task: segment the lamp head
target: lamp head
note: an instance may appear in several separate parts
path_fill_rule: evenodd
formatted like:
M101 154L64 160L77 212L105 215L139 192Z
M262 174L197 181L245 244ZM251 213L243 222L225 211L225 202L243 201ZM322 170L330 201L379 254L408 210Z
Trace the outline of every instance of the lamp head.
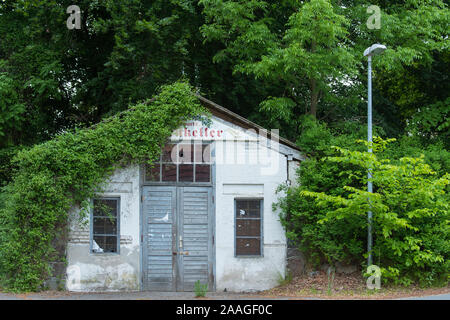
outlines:
M386 50L387 49L386 46L379 44L373 44L371 47L367 48L364 52L364 56L372 56L380 54Z

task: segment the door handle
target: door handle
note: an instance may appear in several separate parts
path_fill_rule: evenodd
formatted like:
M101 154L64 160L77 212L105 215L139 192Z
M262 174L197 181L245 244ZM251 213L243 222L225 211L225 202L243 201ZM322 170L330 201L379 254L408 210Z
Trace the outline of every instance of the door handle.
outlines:
M178 252L172 252L173 255L189 255L189 252L187 251L182 251Z
M179 241L179 249L182 250L183 248L183 240L181 235L180 234Z

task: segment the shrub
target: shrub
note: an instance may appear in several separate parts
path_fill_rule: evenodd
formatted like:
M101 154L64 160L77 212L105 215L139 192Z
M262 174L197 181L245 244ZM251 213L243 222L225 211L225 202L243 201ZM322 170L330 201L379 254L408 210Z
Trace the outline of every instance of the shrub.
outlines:
M424 285L446 282L449 274L450 235L449 230L449 198L447 190L450 179L450 174L439 175L426 163L423 156L418 158L406 157L393 161L382 156L388 142L378 138L373 145L374 154L363 151L352 151L344 148L334 147L338 155L327 157L316 165L340 168L345 184L341 189L336 187L326 191L309 189L305 186L288 190L288 197L279 204L284 211L283 221L291 229L288 233L291 238L299 237L300 245L310 250L319 249L315 254L336 261L348 260L361 261L364 255L367 225L366 218L369 208L373 213L373 235L374 239L373 254L374 262L381 267L383 279L391 283L407 285L417 281ZM365 188L368 168L373 168L374 193L368 193ZM345 170L350 166L361 168L356 174L351 170Z
M329 215L340 207L336 202L321 200L314 196L318 194L325 195L337 201L354 200L356 190L363 192L367 188L367 146L354 141L366 137L366 127L346 122L344 126L336 124L331 129L311 118L302 120L301 135L297 142L300 147L308 156L298 170L298 187L280 186L279 190L285 193L273 207L280 209L280 217L288 238L304 253L309 263L317 267L325 262L333 266L337 262L366 265L367 249L367 203L364 192L360 198L362 207L343 218L333 218ZM415 135L408 135L387 143L381 140L377 141L384 146L376 150L375 157L369 161L377 161L387 167L377 167L375 179L381 178L380 174L385 172L384 181L374 181L374 192L383 194L380 201L399 217L406 215L409 223L419 230L396 230L385 239L384 234L380 233L381 213L374 222L374 243L373 252L374 262L384 267L384 279L393 283L407 284L415 281L428 285L447 281L449 267L448 256L450 248L448 225L448 186L441 185L436 189L431 189L432 183L446 183L450 169L450 154L441 141L426 141ZM421 239L418 252L402 252L400 256L393 253L392 243L404 243L411 237ZM428 216L408 218L408 212L425 208L437 212ZM404 197L412 196L408 188L417 192L416 199L404 200L398 193L399 189ZM445 260L431 263L431 260L421 265L418 260L441 257ZM395 202L408 203L408 206L394 207ZM395 180L403 187L394 191ZM375 132L383 136L383 131L375 127ZM351 157L359 155L360 159L350 161ZM427 191L422 198L420 190ZM338 155L339 161L332 160ZM388 167L393 170L387 174ZM406 180L408 174L413 178ZM332 148L333 145L341 148ZM345 150L345 154L339 153Z
M365 133L364 127L346 126L352 130L339 129L336 136L332 134L331 130L322 124L317 124L313 118L305 117L303 122L301 135L298 140L299 147L308 155L308 159L302 162L298 172L298 188L289 188L285 186L280 186L279 191L284 191L285 195L274 206L281 211L281 221L287 233L287 237L304 253L310 264L317 267L324 262L334 266L336 261L341 261L347 263L360 263L360 257L364 252L364 232L362 228L366 221L362 218L353 220L351 224L340 220L330 221L325 224L318 224L317 221L322 220L331 208L317 206L315 202L305 197L299 196L300 192L304 190L329 193L335 195L345 194L344 185L350 185L355 187L363 185L360 181L355 181L342 173L351 172L356 176L363 176L363 171L359 167L349 164L326 164L319 160L333 154L330 144L355 148L352 142L359 137L363 137ZM363 150L362 146L358 149Z

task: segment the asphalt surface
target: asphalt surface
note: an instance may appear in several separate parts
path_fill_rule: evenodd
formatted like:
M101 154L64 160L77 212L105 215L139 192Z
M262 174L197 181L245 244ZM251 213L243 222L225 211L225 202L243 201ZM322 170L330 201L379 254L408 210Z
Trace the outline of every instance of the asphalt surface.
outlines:
M125 292L85 293L63 292L55 292L53 293L47 292L41 293L16 294L10 293L0 293L0 300L196 300L194 292ZM204 299L209 300L283 300L295 300L298 298L282 297L264 297L259 295L247 293L217 293L209 292ZM319 300L316 298L301 298L305 300Z
M450 300L450 293L445 293L447 294L443 294L428 296L416 297L402 298L398 300Z
M0 300L197 300L193 292L119 292L97 293L85 293L63 292L49 292L22 294L3 293L0 292ZM206 300L320 300L319 298L305 297L265 297L260 295L248 293L220 293L212 292L206 294ZM395 300L450 300L450 293L436 295L415 297L399 298Z

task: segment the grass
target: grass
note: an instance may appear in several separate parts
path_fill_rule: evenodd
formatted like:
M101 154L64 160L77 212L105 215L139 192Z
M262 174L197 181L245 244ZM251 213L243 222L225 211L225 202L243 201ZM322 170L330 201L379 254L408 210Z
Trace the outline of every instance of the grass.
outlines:
M283 277L280 272L278 275L278 281L277 281L279 286L284 286L290 283L293 279L293 278L292 274L288 271L287 271L284 277Z
M206 293L208 289L208 285L206 284L202 284L201 285L200 280L199 280L195 282L194 287L195 296L196 298L201 297L205 297Z

